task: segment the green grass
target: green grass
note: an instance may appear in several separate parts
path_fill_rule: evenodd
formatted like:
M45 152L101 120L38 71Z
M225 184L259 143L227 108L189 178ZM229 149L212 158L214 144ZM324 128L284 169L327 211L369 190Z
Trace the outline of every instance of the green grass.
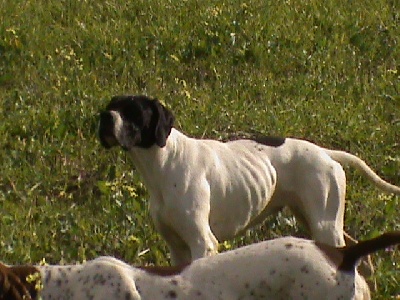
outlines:
M106 151L100 147L97 136L98 113L114 94L142 93L162 99L175 113L178 127L191 136L221 139L237 131L305 138L323 146L350 151L366 160L379 174L392 183L400 185L400 26L400 2L383 0L369 1L260 1L189 0L87 1L4 1L0 3L0 166L0 260L10 263L37 262L44 258L51 263L80 261L107 254L114 255L132 263L168 264L168 252L164 242L155 231L148 213L146 190L125 154L118 150ZM359 239L371 237L388 230L400 229L399 197L382 194L352 169L346 169L348 180L346 230ZM400 294L400 256L398 252L382 252L374 256L379 299ZM244 236L224 244L223 249L288 234L305 234L286 211Z

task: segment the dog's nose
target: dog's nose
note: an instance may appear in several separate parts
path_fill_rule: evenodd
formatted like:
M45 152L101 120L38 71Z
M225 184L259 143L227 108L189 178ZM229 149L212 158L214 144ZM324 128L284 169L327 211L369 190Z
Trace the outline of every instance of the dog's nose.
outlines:
M105 111L100 113L99 135L100 142L102 146L106 148L110 148L115 144L116 140L114 133L114 122L112 114L109 111Z
M110 125L113 126L113 119L112 114L108 111L104 111L100 113L100 124L106 125Z

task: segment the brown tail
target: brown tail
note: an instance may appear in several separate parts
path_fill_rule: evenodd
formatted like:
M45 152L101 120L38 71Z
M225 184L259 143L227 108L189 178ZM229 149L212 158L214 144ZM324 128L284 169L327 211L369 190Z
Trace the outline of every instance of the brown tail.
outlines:
M385 233L379 236L369 240L361 241L356 244L344 247L339 249L343 255L343 259L339 267L339 270L351 272L354 272L357 263L361 257L362 257L397 244L400 244L400 231L391 232Z
M38 269L32 266L14 266L10 267L0 263L0 300L9 300L36 299L37 294L37 290L35 289L36 281L31 282L27 282L27 277L34 274L39 272Z

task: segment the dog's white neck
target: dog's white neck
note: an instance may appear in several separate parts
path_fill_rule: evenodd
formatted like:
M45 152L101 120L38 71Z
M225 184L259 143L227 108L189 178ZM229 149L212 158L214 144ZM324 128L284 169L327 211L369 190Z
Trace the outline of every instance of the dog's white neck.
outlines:
M155 144L149 148L145 148L135 147L129 150L130 155L134 162L136 166L143 165L147 168L151 165L155 165L160 168L170 156L173 157L177 152L177 146L176 148L177 141L182 139L182 136L185 137L185 135L177 130L172 128L171 132L166 141L166 146L162 147L162 148Z
M130 149L129 154L135 166L143 178L146 185L153 186L157 181L163 179L157 177L169 176L164 172L165 166L169 167L174 164L174 160L179 161L175 157L183 154L184 141L188 138L184 134L173 128L172 128L171 132L166 141L166 146L161 148L157 145L153 145L152 147L146 149L137 147ZM179 145L179 152L178 149L178 143Z

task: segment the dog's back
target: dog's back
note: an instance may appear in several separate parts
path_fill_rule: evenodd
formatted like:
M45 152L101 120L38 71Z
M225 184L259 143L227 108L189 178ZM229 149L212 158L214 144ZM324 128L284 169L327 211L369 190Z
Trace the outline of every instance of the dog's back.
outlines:
M224 300L240 296L244 299L274 299L278 298L295 299L301 297L312 299L370 299L370 291L364 278L357 272L356 267L360 259L364 256L393 245L400 244L400 232L385 233L378 237L352 246L337 248L307 240L291 237L286 237L254 244L208 258L200 259L195 261L183 271L181 277L188 280L192 283L199 283L199 287L204 293L204 299L212 299L216 295L223 295Z
M0 299L11 300L29 299L29 293L34 300L36 291L32 289L33 283L26 280L28 275L40 272L43 288L40 294L46 299L69 295L84 299L105 299L109 297L122 300L126 295L133 299L163 299L167 296L182 299L232 299L236 298L247 299L274 299L278 298L293 299L301 298L316 299L370 299L369 289L363 277L359 275L356 269L357 262L361 257L393 245L400 243L400 232L392 232L352 246L337 248L307 240L291 237L285 237L254 244L217 255L196 260L191 265L180 268L160 267L135 268L113 258L99 258L80 265L68 266L12 267L0 264Z
M189 278L193 282L198 282L203 285L201 289L205 295L204 299L212 299L216 295L222 295L222 299L233 299L239 296L243 299L296 299L301 297L311 299L351 299L357 292L358 287L365 288L363 278L356 272L351 273L338 271L337 266L329 260L313 241L289 237L284 237L251 245L212 257L194 261L182 274L183 278Z

